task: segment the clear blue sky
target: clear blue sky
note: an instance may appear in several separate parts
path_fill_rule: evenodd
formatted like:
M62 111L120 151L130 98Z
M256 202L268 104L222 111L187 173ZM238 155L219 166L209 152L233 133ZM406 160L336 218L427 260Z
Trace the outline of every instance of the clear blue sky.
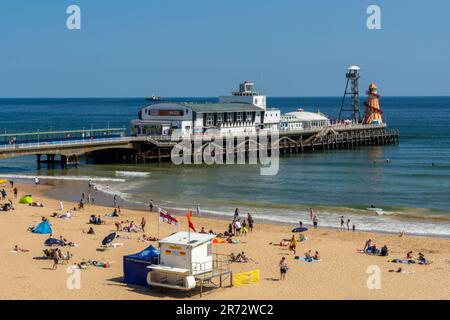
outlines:
M214 96L228 93L242 80L254 80L261 91L270 96L341 96L345 85L344 73L347 66L357 63L362 69L362 90L370 81L378 84L382 95L450 95L450 0L423 1L307 0L279 0L275 1L249 0L61 0L2 0L0 6L0 97L140 97L154 93L165 96ZM82 13L82 30L70 31L66 29L66 7L71 4L80 5ZM370 3L381 6L382 30L370 30L366 29L367 7Z

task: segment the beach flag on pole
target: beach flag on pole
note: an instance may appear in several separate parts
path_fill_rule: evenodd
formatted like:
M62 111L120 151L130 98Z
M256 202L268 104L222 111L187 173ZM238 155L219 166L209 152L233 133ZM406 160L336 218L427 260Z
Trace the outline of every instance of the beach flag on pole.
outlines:
M186 215L188 222L189 228L189 232L190 230L191 228L195 233L196 231L196 230L191 219L191 211L189 210Z
M159 222L163 222L174 226L178 226L178 220L172 216L166 211L160 208L159 209Z

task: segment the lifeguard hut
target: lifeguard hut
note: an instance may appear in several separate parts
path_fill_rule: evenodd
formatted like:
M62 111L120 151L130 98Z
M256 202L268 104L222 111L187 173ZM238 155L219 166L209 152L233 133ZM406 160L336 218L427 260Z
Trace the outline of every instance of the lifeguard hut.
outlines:
M222 287L223 280L230 277L230 285L232 285L232 273L229 268L229 263L221 259L213 254L212 241L216 236L209 234L182 232L177 232L159 241L160 253L160 261L158 265L151 265L147 267L150 271L147 276L147 283L151 286L168 288L189 291L200 285L200 295L203 291L203 285L206 283L213 283L213 278L219 278L219 282L218 286Z

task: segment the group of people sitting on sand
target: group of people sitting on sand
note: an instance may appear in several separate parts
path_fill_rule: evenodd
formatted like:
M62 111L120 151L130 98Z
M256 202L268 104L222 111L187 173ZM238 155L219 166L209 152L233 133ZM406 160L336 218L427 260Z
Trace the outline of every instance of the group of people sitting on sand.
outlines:
M318 251L315 251L314 255L313 255L311 250L308 250L304 255L304 260L308 262L316 261L320 261L321 260L320 255Z
M73 255L68 251L64 254L60 248L56 248L54 249L46 249L42 252L44 252L44 257L48 259L52 259L53 263L52 270L56 270L59 263L63 262L67 262L71 259Z
M54 212L51 216L51 217L63 219L71 219L73 216L73 214L70 210L68 211L67 212L63 214L59 214L56 212Z
M8 202L4 203L5 204L0 204L0 211L9 212L7 211L14 210L14 206L12 200L9 199Z
M105 224L105 221L101 219L101 216L100 215L96 216L95 215L91 215L89 221L90 224L100 225Z
M233 253L230 254L229 257L230 262L237 263L247 263L250 261L255 261L252 259L247 257L244 252L241 252L236 255Z
M159 239L155 237L147 236L144 234L136 239L140 242L147 242L158 241Z
M136 225L134 221L129 222L131 221L126 220L126 221L115 222L116 230L117 231L130 232L134 232L136 233L142 231L142 228L140 228Z
M388 256L389 254L389 250L387 246L388 245L384 245L381 249L376 246L376 244L372 243L372 240L370 239L368 240L367 240L363 249L363 252L369 254L384 256Z

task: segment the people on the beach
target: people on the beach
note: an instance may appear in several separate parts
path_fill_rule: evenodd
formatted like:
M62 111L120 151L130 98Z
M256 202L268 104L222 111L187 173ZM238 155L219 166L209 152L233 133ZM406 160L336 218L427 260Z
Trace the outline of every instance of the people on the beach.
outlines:
M340 223L340 230L343 231L344 229L345 220L344 222L344 216L341 216Z
M249 213L247 213L248 228L251 233L253 230L254 225L254 221L252 215Z
M280 280L284 280L285 278L285 276L288 270L288 267L285 256L284 258L283 256L280 262L279 261L280 275Z
M197 216L201 216L201 211L200 206L198 203L196 209Z
M150 212L153 212L153 209L154 205L153 200L150 200L149 207Z
M318 226L318 216L315 214L313 218L313 225L316 230Z
M298 242L294 235L293 235L290 242L289 249L291 252L292 250L295 256L296 252L297 242Z
M347 231L350 231L350 219L347 219L346 226L347 227Z
M142 217L140 225L141 227L142 232L145 232L146 221L144 217Z

